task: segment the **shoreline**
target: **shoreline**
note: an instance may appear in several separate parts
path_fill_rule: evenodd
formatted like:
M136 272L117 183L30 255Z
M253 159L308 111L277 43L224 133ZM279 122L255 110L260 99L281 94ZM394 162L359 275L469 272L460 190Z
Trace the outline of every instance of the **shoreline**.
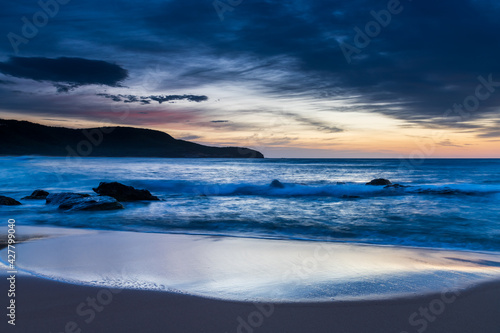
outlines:
M420 296L382 300L350 301L340 301L324 303L255 303L217 300L189 295L143 290L121 290L68 284L30 276L20 275L18 281L16 327L7 324L5 319L0 325L7 332L70 332L79 329L83 332L139 332L143 331L183 333L190 332L234 332L238 333L261 332L292 332L407 333L422 331L433 333L451 332L458 333L480 332L485 333L497 333L500 313L500 281L489 282L462 291L451 303L439 302L442 298L442 293ZM89 298L96 300L99 311L88 305ZM1 273L0 288L4 289L8 286ZM425 309L429 320L424 315L420 315L420 309Z
M145 234L126 232L19 226L20 235L35 234L46 238L27 241L19 246L19 262L21 266L18 274L16 296L17 316L15 329L4 320L0 325L9 331L38 332L79 332L137 332L145 329L149 332L233 332L242 333L265 332L289 332L412 333L425 328L425 332L440 332L469 333L475 331L497 333L500 314L500 277L494 259L500 257L489 254L409 249L399 249L367 245L345 245L349 253L360 251L354 261L348 261L341 272L325 271L323 266L327 267L343 258L347 254L341 251L344 245L332 244L332 258L320 259L315 270L306 278L300 276L291 287L316 283L323 279L309 280L328 272L336 282L346 277L352 284L362 274L375 270L371 278L381 274L375 262L367 272L355 269L350 271L343 269L354 264L371 265L356 260L368 254L368 261L382 260L390 274L381 275L386 282L409 264L405 261L395 260L410 254L419 258L409 266L418 270L423 266L436 268L435 273L451 263L445 257L454 253L460 261L452 260L457 265L453 269L478 275L486 269L494 272L496 277L489 280L480 279L467 286L442 286L430 292L402 295L392 294L385 298L371 299L362 297L357 299L338 298L320 301L314 299L298 301L209 297L190 293L187 282L207 287L206 279L222 279L211 291L231 287L230 280L236 289L246 285L245 296L254 289L269 287L266 292L280 287L271 280L258 280L265 272L262 268L271 269L275 263L272 258L261 258L260 252L281 261L286 258L295 260L295 256L290 257L290 251L297 251L299 258L317 249L317 242L227 239L183 235ZM133 289L124 284L118 289L107 283L91 285L50 279L21 271L29 266L35 273L40 267L49 269L51 263L59 263L52 273L62 270L62 275L88 273L101 269L101 277L113 278L108 273L113 271L113 265L134 264L121 273L139 278L133 268L138 265L140 272L149 267L146 276L171 274L171 282L182 281L187 289L174 292L167 289L159 290ZM4 266L0 265L0 290L8 290ZM130 259L138 248L143 248L146 264L136 261L140 256ZM52 249L59 249L59 257L31 266L45 256L56 256ZM107 249L114 249L113 255L102 252L101 258L94 258L95 253ZM160 252L152 258L145 248L149 246ZM210 261L205 261L220 250L225 254ZM208 266L222 264L218 269L200 267L203 262ZM404 276L397 281L412 282L411 277ZM260 263L248 253L257 253ZM167 268L150 267L153 262ZM244 265L233 262L234 258L244 261ZM284 282L298 278L292 275L287 277ZM207 254L207 256L196 259L193 255ZM89 299L98 302L91 306L87 303ZM189 281L195 271L199 277ZM391 258L380 258L392 252ZM237 254L237 248L244 248L243 252ZM97 277L91 274L85 277L91 279ZM417 263L424 258L428 263ZM134 238L138 243L129 243Z
M236 237L171 233L144 233L132 231L111 231L107 230L20 226L16 234L24 242L16 250L19 261L15 261L19 270L44 278L81 285L94 285L144 290L173 291L217 299L288 302L384 299L419 294L431 294L444 288L465 288L475 284L500 278L500 254L495 252L453 250L359 243ZM0 251L0 263L7 263L6 251Z

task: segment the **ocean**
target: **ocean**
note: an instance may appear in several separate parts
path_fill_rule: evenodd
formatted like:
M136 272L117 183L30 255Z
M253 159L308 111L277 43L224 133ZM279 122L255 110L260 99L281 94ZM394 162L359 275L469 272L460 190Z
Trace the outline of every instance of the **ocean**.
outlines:
M89 158L71 160L61 157L0 157L0 194L22 201L23 206L0 206L0 214L3 219L15 218L17 225L34 225L162 233L171 233L241 237L329 241L484 251L500 251L500 159L429 159L412 168L399 159L167 159L145 158ZM142 189L148 189L163 201L126 203L124 210L95 212L75 212L61 211L42 200L19 200L37 188L52 192L74 192L94 194L92 189L103 181L116 181ZM388 188L381 186L366 186L365 183L376 178L384 178L408 187ZM268 185L276 178L283 183L285 188L272 188Z

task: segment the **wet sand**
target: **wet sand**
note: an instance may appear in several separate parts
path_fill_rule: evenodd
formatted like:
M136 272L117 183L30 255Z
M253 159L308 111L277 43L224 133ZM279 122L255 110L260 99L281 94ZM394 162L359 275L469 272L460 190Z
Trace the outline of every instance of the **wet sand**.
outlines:
M16 327L8 325L5 315L0 326L8 332L286 332L342 332L363 333L464 332L498 333L500 329L500 297L499 260L495 254L307 242L298 242L193 236L82 231L65 233L58 229L59 236L19 244L19 265L21 270L16 277ZM5 267L1 267L0 290L8 290Z

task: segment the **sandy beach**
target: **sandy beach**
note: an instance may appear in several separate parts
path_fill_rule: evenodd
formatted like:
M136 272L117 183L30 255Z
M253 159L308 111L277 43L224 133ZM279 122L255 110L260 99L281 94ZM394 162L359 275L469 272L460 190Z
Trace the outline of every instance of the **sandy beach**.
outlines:
M381 332L387 333L438 332L499 332L500 304L500 265L494 254L313 242L303 242L121 232L107 232L53 228L19 227L19 234L35 234L41 238L18 245L18 273L16 277L16 326L9 325L3 319L1 331L14 332L299 332ZM6 267L2 267L0 290L8 290ZM0 254L5 262L4 249Z
M128 290L113 295L112 301L107 305L103 305L101 312L95 311L95 317L87 324L85 320L92 317L78 315L77 310L82 303L86 304L88 298L97 298L102 288L72 285L33 277L19 277L17 301L19 305L17 324L13 328L4 320L1 325L3 332L81 332L116 332L335 332L365 332L386 333L419 332L446 332L469 333L474 332L499 333L500 299L500 283L487 284L465 291L437 317L429 311L429 317L435 321L419 318L424 324L413 326L409 323L409 316L419 311L421 307L425 309L441 298L440 294L418 297L379 301L334 302L324 303L265 304L259 309L259 305L243 302L231 302L163 292ZM3 276L1 288L7 287ZM268 318L264 313L271 313Z

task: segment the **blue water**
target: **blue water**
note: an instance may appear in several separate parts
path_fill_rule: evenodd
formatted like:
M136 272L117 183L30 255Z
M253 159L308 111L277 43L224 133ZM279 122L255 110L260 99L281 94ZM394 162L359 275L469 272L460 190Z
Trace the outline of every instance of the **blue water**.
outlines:
M374 159L267 159L259 160L203 159L89 158L71 161L64 158L30 157L1 157L0 162L0 194L20 199L36 189L44 189L52 193L67 191L93 194L92 187L96 187L102 181L118 181L135 187L147 189L164 200L159 202L124 203L125 210L101 212L65 212L39 201L22 200L23 205L11 207L0 206L0 215L3 219L14 218L19 225L48 225L81 228L272 238L321 240L458 249L500 251L500 160L442 160L430 159L415 168L404 166L400 160ZM363 185L372 179L381 177L410 187L395 189ZM285 184L285 189L275 189L268 186L274 178Z

